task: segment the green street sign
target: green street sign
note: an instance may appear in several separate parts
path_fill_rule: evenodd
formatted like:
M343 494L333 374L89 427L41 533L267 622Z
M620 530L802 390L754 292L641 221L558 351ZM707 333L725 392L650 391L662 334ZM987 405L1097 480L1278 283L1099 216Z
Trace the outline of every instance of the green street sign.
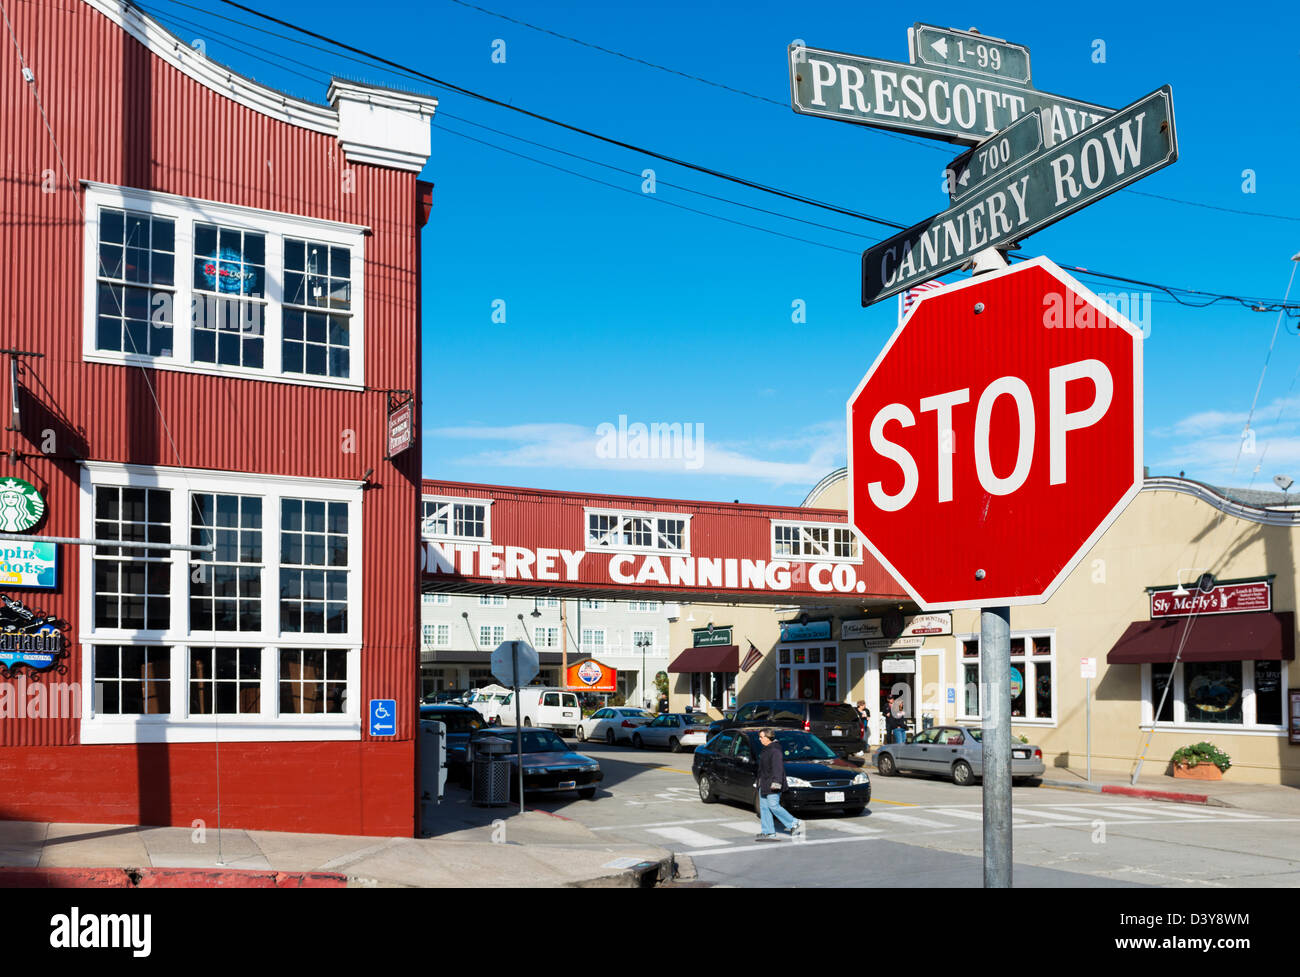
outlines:
M914 64L993 78L1028 86L1031 78L1028 47L972 32L956 30L917 23L909 31L909 60Z
M792 45L789 50L792 107L796 112L975 146L1037 108L1043 113L1045 137L1056 143L1077 134L1112 113L1110 108L1041 92L1021 84L961 73Z
M1178 156L1171 87L1164 86L1068 140L1047 148L1010 167L977 193L972 193L948 209L865 251L862 260L862 302L865 306L961 267L981 250L1008 246L1177 160Z
M951 163L944 173L950 197L950 203L954 203L995 180L1017 163L1036 153L1043 145L1040 110L1036 109L978 146L967 151Z

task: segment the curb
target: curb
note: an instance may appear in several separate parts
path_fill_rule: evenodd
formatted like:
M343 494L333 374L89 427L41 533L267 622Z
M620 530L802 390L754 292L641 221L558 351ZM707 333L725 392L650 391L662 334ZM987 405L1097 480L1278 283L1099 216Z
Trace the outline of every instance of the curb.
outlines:
M1202 794L1195 794L1117 785L1104 785L1048 780L1041 780L1041 786L1082 791L1101 794L1111 794L1177 803L1198 804L1207 806L1236 807L1231 803L1216 797Z
M298 873L273 871L170 868L28 868L0 867L0 888L342 888L347 886L347 876L331 873Z
M654 888L662 883L669 882L677 877L678 867L674 855L669 855L657 861L645 861L626 869L608 875L570 883L568 887L577 888Z

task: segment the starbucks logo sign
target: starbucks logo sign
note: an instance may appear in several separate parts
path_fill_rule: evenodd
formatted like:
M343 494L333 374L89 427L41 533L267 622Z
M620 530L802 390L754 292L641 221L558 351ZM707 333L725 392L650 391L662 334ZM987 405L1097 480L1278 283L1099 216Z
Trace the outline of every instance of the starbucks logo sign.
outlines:
M34 486L23 480L10 477L0 480L0 531L18 533L25 532L39 523L45 511L45 503L41 495Z

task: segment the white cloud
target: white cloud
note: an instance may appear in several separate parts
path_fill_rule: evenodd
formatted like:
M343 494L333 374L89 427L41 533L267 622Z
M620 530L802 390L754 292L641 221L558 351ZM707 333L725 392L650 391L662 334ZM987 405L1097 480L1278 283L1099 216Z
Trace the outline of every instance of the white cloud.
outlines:
M1183 470L1190 477L1216 484L1243 486L1252 481L1267 483L1277 472L1300 471L1300 398L1277 398L1255 410L1248 435L1244 435L1248 412L1203 411L1183 418L1170 427L1152 432L1155 437L1184 440L1162 446L1160 454L1148 463L1154 474L1169 474Z

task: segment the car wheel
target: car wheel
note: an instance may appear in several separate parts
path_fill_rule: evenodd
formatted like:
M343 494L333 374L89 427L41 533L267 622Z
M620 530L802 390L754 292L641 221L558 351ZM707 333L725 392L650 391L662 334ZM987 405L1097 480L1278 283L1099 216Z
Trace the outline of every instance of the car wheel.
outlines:
M893 776L897 775L898 771L895 761L891 754L887 753L878 753L876 759L876 766L879 774L883 776Z
M973 771L969 764L963 760L959 760L954 763L952 770L952 779L953 783L959 786L968 786L974 783L974 779Z
M679 740L675 737L669 737L669 747L672 753L680 753L682 748Z
M579 725L576 730L576 737L580 742L584 742L586 738L585 730L583 726Z
M864 804L863 806L854 806L844 810L844 814L851 817L856 817L862 815L866 809Z
M594 798L596 793L596 788L592 787L593 788L585 788L577 790L580 798L589 800Z
M632 741L633 746L638 749L644 749L644 744L642 739L638 732L638 734L633 734Z
M616 737L614 731L611 729L606 732L605 740L608 745L615 745L616 741Z
M712 779L709 775L705 774L700 779L698 785L699 795L702 802L707 803L714 803L719 799L717 791Z

